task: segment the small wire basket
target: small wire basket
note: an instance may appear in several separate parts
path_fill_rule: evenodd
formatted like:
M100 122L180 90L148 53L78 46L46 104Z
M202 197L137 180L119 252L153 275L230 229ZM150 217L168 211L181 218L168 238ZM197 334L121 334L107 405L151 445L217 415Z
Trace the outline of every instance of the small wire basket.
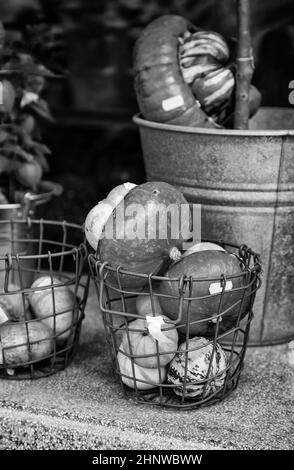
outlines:
M69 223L44 220L34 220L29 218L25 220L0 220L0 235L2 230L6 238L5 248L7 249L7 232L10 236L10 252L4 254L0 245L0 378L11 379L35 379L50 375L65 368L73 358L79 338L88 293L90 276L86 271L87 250L81 226Z
M251 321L253 317L252 310L256 292L261 284L261 267L259 256L245 245L240 247L222 242L216 242L226 250L237 255L242 265L242 273L238 275L199 279L184 276L171 280L177 284L177 316L172 320L164 315L164 325L160 333L155 325L162 316L158 307L161 301L172 296L163 293L159 286L171 281L167 277L141 274L122 270L121 267L114 268L98 259L96 254L89 254L89 263L92 276L94 280L104 323L106 338L111 354L114 369L127 396L131 395L148 404L183 409L190 409L209 405L223 400L237 387L244 360ZM210 302L213 296L216 307L210 317L196 319L191 316L192 308L200 302ZM125 275L133 277L146 277L146 285L142 292L127 290L122 287L122 280ZM204 281L222 286L219 292L202 296L192 297L193 286ZM140 296L149 296L150 313L146 316L138 313L137 303ZM227 286L237 279L241 280L236 288L230 289L231 303L223 300L228 298ZM200 331L206 331L204 336L195 336L194 329L201 326ZM225 322L234 311L234 323ZM230 327L222 328L222 321ZM203 330L203 324L210 326ZM116 282L112 282L115 274ZM150 338L151 327L153 336Z

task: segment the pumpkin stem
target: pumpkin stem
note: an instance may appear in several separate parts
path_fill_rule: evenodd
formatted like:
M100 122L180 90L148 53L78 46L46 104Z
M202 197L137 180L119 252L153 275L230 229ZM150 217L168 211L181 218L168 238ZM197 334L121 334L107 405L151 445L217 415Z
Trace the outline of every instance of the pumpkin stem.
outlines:
M169 257L174 261L178 261L182 258L182 254L181 253L177 247L173 247L170 251L169 253Z

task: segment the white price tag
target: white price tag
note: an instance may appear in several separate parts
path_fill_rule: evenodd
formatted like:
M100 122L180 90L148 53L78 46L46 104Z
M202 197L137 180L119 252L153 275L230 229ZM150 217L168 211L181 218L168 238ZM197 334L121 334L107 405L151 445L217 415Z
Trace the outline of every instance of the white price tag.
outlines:
M183 97L180 95L176 95L176 96L169 98L166 99L162 101L162 107L164 111L168 111L181 107L184 103Z
M217 283L212 283L209 288L209 291L211 295L214 294L221 293L223 289L220 282L215 282ZM228 281L226 282L225 291L228 291L232 289L233 288L233 284L232 281Z
M149 333L152 337L153 339L158 341L161 345L169 345L173 346L173 344L172 340L165 335L162 331L161 328L165 323L164 318L163 320L162 316L158 315L159 316L146 316L146 320Z

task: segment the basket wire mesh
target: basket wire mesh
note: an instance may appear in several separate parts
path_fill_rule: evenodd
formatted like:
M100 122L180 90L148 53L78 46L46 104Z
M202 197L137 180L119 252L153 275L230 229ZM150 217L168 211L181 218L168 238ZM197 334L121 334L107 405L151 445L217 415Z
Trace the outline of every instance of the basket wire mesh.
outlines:
M110 351L114 369L127 396L131 395L148 404L186 409L209 405L221 401L237 387L244 361L251 321L253 317L253 306L256 292L261 284L261 263L258 255L245 245L238 246L217 241L217 243L231 253L235 253L242 264L242 274L199 279L183 276L173 279L160 276L140 274L124 270L119 266L115 268L99 260L96 254L89 254L89 263L103 317L106 339ZM150 315L154 316L158 315L157 301L164 297L173 297L159 292L158 284L172 281L178 284L178 314L175 320L165 318L165 331L174 329L178 330L179 342L173 349L161 351L159 342L155 339L156 351L138 353L133 350L134 341L132 334L149 335L146 325L140 329L132 327L132 322L137 319L147 320L145 316L139 314L134 306L134 302L137 296L150 295ZM167 354L177 357L183 367L180 382L166 379L160 359ZM194 302L204 302L214 296L217 300L217 309L208 318L192 319L191 308ZM204 377L195 379L191 370L191 358L197 351L208 356ZM219 293L196 297L192 296L193 285L200 282L220 283L221 289ZM191 325L197 325L205 322L213 325L212 334L204 340L195 338L195 346L190 331ZM124 288L121 281L126 276L146 278L146 285L142 292ZM237 293L237 300L233 301L227 306L223 308L227 283L231 282L242 277L242 286L231 289L229 293ZM150 376L143 377L138 366L138 360L147 360L151 357L156 358L156 367ZM222 318L226 318L235 311L234 324L225 331L221 329ZM220 352L221 347L226 360L221 369L215 367L215 362ZM122 364L123 359L130 361L127 372ZM183 325L187 329L184 335L180 332ZM171 369L172 360L167 366L167 372ZM184 305L186 309L185 321L183 316ZM193 396L193 390L200 391ZM113 273L116 277L116 282L113 281ZM127 343L127 350L122 346Z
M87 250L82 229L79 225L69 223L44 220L29 219L23 220L0 220L0 229L10 234L10 252L4 254L0 246L0 308L7 316L0 326L0 378L19 379L34 379L50 375L65 368L73 358L79 338L89 286L89 275L86 271ZM4 247L7 249L7 239Z

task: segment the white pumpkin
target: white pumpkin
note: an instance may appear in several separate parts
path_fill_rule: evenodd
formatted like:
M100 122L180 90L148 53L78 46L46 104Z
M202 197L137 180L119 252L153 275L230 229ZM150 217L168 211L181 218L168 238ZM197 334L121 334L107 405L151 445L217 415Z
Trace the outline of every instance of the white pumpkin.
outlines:
M20 366L30 361L39 361L50 356L53 351L54 342L53 339L53 333L51 329L41 321L33 321L26 324L23 323L15 322L4 323L0 328L0 365L4 364L11 366Z
M124 375L121 376L123 383L129 387L134 389L137 387L138 390L146 390L154 388L158 386L166 380L166 367L154 368L145 368L138 365L134 363L134 375L133 373L132 362L130 358L124 354L123 355L124 349L122 345L121 345L118 352L117 357L120 373Z
M101 237L103 230L104 226L114 210L114 206L111 202L106 199L104 199L91 209L86 218L84 227L86 238L91 247L96 251L97 250L98 242Z
M131 183L125 183L116 187L108 194L106 198L101 201L91 209L86 218L85 222L84 227L86 238L91 247L96 251L98 246L98 243L102 235L105 226L113 211L124 198L128 192L136 186L135 184Z
M134 362L142 367L153 368L158 368L158 358L160 366L165 366L172 360L177 350L178 340L178 334L176 328L169 323L164 322L169 318L160 315L150 316L145 319L138 319L129 323L128 326L128 333L124 331L122 342L123 347L126 352L135 356L143 356L141 357L134 357ZM157 343L158 345L158 352L162 353L157 357Z
M127 182L120 185L111 190L107 196L107 200L113 203L115 207L122 201L128 192L132 189L138 185L131 183Z
M26 296L22 293L19 285L13 283L9 283L7 292L15 292L10 294L0 292L0 306L6 308L8 315L10 320L15 321L22 321L20 320L30 319L27 312L28 306L28 300Z
M185 371L185 363L186 353L181 351L189 350L187 361L187 372L185 394L186 398L206 397L217 390L222 388L225 382L227 361L226 356L224 351L217 342L214 350L213 344L207 339L202 337L194 337L188 341L188 346L185 342L180 345L179 350L172 361L169 366L167 379L168 383L175 385L173 390L177 396L183 396ZM206 380L212 353L213 355L209 376L212 380L209 382L200 382Z
M193 245L185 251L183 255L182 256L184 257L196 252L203 251L209 251L213 250L218 251L225 251L225 249L221 247L221 246L214 243L208 242L200 242Z
M43 323L53 330L55 325L56 339L57 342L62 342L69 338L75 328L74 322L77 320L78 315L78 311L75 305L75 296L68 286L61 285L53 288L54 294L54 302L53 304L53 299L50 276L42 276L34 281L31 288L35 289L29 295L29 301L35 317L42 319ZM57 278L53 278L53 286L63 283ZM47 289L38 290L38 288L48 286ZM55 303L55 311L56 315L54 320L54 305Z

